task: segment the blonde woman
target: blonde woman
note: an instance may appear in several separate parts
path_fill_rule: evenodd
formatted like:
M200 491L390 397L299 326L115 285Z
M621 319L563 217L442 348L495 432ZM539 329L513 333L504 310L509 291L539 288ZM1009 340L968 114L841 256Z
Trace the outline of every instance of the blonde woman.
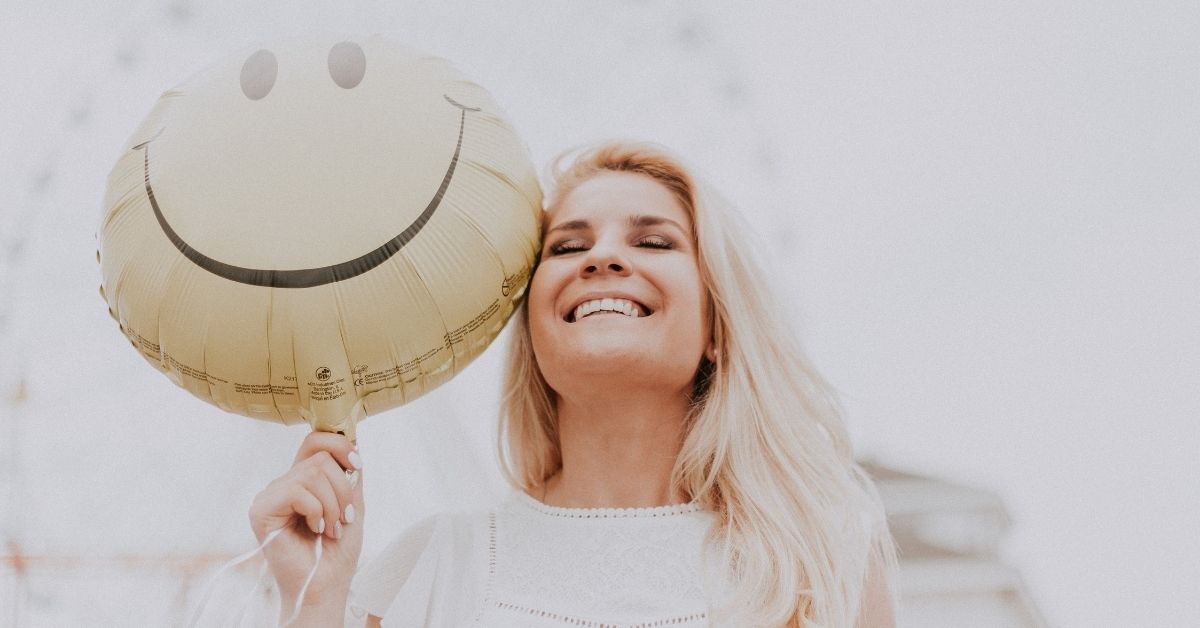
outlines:
M290 531L266 549L286 609L290 609L311 567L314 534L329 536L325 557L307 591L298 625L327 626L365 616L367 626L784 626L838 628L893 627L895 552L877 492L853 457L846 433L828 389L799 352L734 211L669 153L655 146L618 143L570 154L555 171L545 220L543 250L524 305L515 317L500 418L499 450L505 473L515 491L491 511L440 515L408 529L351 583L361 545L361 460L342 436L311 434L300 448L295 466L258 495L249 516L258 537L287 524Z

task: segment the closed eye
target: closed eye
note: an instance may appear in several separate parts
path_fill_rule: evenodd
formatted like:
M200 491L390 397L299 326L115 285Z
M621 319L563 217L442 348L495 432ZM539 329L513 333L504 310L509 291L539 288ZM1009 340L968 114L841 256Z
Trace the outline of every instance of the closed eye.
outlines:
M661 236L653 235L640 239L637 243L638 246L647 248L664 249L673 249L675 245L671 241Z
M556 243L549 248L550 255L560 255L587 250L587 244L583 240L577 239L569 239Z

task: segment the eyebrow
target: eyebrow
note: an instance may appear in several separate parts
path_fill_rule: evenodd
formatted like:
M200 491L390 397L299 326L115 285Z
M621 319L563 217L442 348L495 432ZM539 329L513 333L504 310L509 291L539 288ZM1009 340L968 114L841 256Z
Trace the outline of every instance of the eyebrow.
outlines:
M672 225L684 233L689 233L686 229L676 221L668 218L650 215L631 215L628 220L629 227L645 227L666 224ZM559 224L546 231L547 235L557 231L573 231L586 230L591 228L590 223L586 220L570 220Z
M585 230L591 227L587 220L573 220L561 223L550 229L546 233L547 235L556 231L572 231Z
M668 224L672 225L684 233L689 231L676 221L668 218L650 215L634 215L629 218L628 223L630 227L640 227L655 226L663 224Z

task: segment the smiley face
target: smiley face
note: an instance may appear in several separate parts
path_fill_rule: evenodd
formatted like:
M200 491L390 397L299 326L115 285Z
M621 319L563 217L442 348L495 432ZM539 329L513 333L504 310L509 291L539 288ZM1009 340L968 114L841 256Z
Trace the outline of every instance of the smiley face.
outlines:
M353 434L355 421L412 399L443 383L485 349L521 300L540 245L542 194L526 148L485 89L466 78L447 61L375 36L351 41L298 39L248 49L205 69L162 95L133 135L109 176L98 239L104 298L126 337L150 363L202 400L251 417Z
M397 63L392 49L368 50L353 41L330 46L319 64L312 46L282 54L263 48L247 56L235 76L230 67L198 85L183 85L178 104L164 94L163 122L152 136L131 146L131 151L141 151L145 191L161 232L184 257L207 271L231 281L262 287L305 288L337 282L366 273L390 259L420 233L439 208L459 166L469 114L481 111L450 96L462 86L423 70L421 60ZM382 63L369 63L374 51Z

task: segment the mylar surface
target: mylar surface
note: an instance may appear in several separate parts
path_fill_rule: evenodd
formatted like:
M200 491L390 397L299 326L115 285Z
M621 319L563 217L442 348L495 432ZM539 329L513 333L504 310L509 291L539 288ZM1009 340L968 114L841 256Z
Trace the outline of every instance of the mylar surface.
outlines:
M169 379L201 399L244 416L354 435L357 420L409 401L443 383L481 353L497 335L523 295L539 248L542 195L527 150L488 93L443 60L375 36L354 40L290 40L244 50L164 93L129 141L110 174L98 238L103 294L111 313L135 348Z

